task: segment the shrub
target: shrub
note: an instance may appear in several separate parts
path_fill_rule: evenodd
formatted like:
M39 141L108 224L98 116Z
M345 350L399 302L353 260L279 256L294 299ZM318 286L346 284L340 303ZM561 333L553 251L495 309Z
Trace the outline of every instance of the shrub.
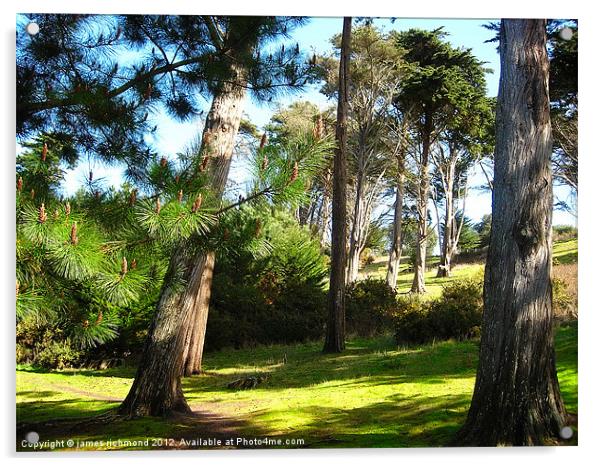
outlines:
M325 257L321 252L319 242L312 238L308 228L300 226L292 216L278 212L261 227L269 242L268 254L247 253L236 243L223 249L217 262L214 276L205 346L206 350L216 350L225 347L241 348L263 344L300 342L323 337L326 312L326 293L324 283L328 272ZM241 211L241 217L248 214L253 227L255 215L251 210L247 213ZM232 228L234 236L237 230Z
M362 267L364 267L371 264L375 262L376 258L376 257L373 251L369 248L365 248L362 252L360 258L362 265Z
M53 341L37 354L36 364L42 367L52 369L62 369L76 365L81 357L81 353L78 349L73 348L69 339L61 341Z
M479 336L482 317L483 304L482 299L482 280L472 279L465 279L455 281L445 287L441 297L430 301L415 295L404 296L398 300L398 306L393 315L395 328L395 338L398 343L423 343L435 339L455 339L460 340Z
M399 344L406 343L413 343L418 344L423 343L433 338L433 331L429 317L429 311L430 303L414 293L399 298L397 308L393 314L395 333L395 339Z
M80 360L82 356L82 352L76 348L70 339L65 337L61 329L51 326L40 324L30 320L26 320L18 323L16 330L17 344L17 352L16 350L17 363L25 363L49 369L62 369L76 365Z
M396 306L396 297L395 293L387 284L385 280L379 279L368 278L348 285L346 292L346 322L347 332L351 334L356 334L360 336L372 336L383 333L392 327L391 314Z
M578 230L576 227L569 225L557 225L553 227L553 242L560 241L566 241L572 239L578 238Z
M432 303L430 311L430 317L436 338L444 339L452 338L461 340L475 336L475 328L479 328L481 324L483 308L483 282L474 278L455 281L444 287L441 298Z
M559 319L573 318L577 318L577 291L570 286L571 281L555 276L552 280L552 295L553 297L552 304L554 316Z

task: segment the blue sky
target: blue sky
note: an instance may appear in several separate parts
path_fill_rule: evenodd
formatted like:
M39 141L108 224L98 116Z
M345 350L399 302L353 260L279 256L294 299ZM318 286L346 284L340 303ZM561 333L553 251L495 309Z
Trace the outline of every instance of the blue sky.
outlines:
M482 26L492 20L483 19L398 19L393 23L388 19L375 19L375 25L387 31L392 29L401 30L412 28L434 29L443 26L448 35L447 39L455 46L468 48L493 71L487 75L487 87L489 96L496 96L499 82L499 59L495 43L485 43L494 34ZM151 142L160 153L168 157L172 157L187 146L203 125L203 120L180 123L173 120L161 112L154 116L158 129ZM291 41L299 43L301 50L307 53L327 53L332 50L330 38L341 31L342 23L341 18L325 17L314 17L304 26L291 33ZM279 105L286 106L296 100L309 100L323 107L334 104L319 93L318 88L309 86L304 93L278 99L270 104L259 104L247 98L245 110L249 119L259 127L265 125ZM84 161L77 168L68 172L64 186L66 193L73 193L87 176L90 169L94 171L96 178L104 177L107 185L120 186L121 180L121 167L106 167L94 161ZM491 210L491 194L472 189L467 200L467 216L475 221ZM247 177L243 161L239 161L233 165L231 178L242 185ZM564 212L554 212L554 224L574 224L576 219ZM475 188L485 184L485 179L480 171L475 170L471 183ZM561 199L567 200L571 192L565 188L557 188L554 193Z

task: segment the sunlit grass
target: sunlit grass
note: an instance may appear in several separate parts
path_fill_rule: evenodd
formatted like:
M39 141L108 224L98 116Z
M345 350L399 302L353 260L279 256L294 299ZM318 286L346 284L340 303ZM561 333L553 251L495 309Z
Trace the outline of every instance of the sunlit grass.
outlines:
M340 355L322 355L320 343L285 346L277 345L249 350L227 350L207 354L205 361L206 372L202 375L184 379L185 394L193 408L240 421L235 434L250 436L271 435L305 439L306 445L318 447L361 446L370 447L434 446L447 444L465 418L470 402L478 356L477 341L443 342L409 348L397 347L389 337L372 339L356 339L349 342L346 352ZM105 398L122 398L127 394L135 369L128 367L99 371L82 371L78 373L17 371L17 414L19 423L96 415L116 406ZM187 423L151 418L98 426L79 433L62 435L90 439L116 438L137 439L159 436L178 438L192 434L194 428ZM577 410L577 377L576 324L559 328L557 339L558 374L567 409L574 414ZM234 379L260 372L269 374L269 379L254 390L229 390L226 385Z
M204 374L182 380L185 394L193 409L206 414L208 424L200 427L197 420L190 421L147 418L85 427L73 432L54 431L54 438L145 440L150 437L173 438L192 438L208 434L212 417L236 421L233 433L250 437L275 436L304 439L308 447L372 447L445 446L463 422L470 404L478 358L477 341L440 342L414 347L398 347L390 336L370 339L352 339L342 355L323 355L321 342L293 345L276 345L238 350L228 349L204 355ZM136 369L130 366L98 371L91 370L41 371L20 365L17 372L17 424L29 424L64 418L79 419L104 413L116 407L127 394ZM558 377L567 411L577 414L577 323L573 322L558 329L556 339ZM437 279L434 267L426 274L428 296L438 297L444 285L459 278L483 275L483 264L461 264L454 267L452 277ZM577 261L577 239L554 244L554 256L561 265ZM268 379L255 389L236 391L227 388L228 383L238 378L260 373L269 375ZM361 272L363 277L385 278L386 258L380 258ZM405 271L399 277L400 292L409 290L414 274Z

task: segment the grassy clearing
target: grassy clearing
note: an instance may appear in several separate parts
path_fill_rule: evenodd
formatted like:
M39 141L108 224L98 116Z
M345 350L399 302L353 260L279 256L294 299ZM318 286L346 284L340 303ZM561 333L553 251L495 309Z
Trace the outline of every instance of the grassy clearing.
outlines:
M462 423L470 403L478 355L477 342L443 342L412 348L397 348L390 338L352 340L343 355L322 355L320 343L291 346L262 347L252 350L228 350L206 355L206 374L184 379L185 394L195 410L211 411L211 416L236 419L235 434L251 437L276 436L304 439L307 447L389 447L445 445ZM22 369L17 372L17 417L19 423L38 422L68 417L77 418L97 415L115 407L118 403L107 399L121 399L127 394L134 372L132 367L98 371L56 372L45 373ZM185 421L152 419L117 422L71 432L58 432L52 438L73 438L91 440L116 439L141 440L151 437L187 438L198 434L198 428ZM570 412L577 413L577 328L575 323L559 328L557 335L558 372L564 399ZM254 390L233 391L227 388L227 383L239 377L258 373L269 373L269 379Z
M69 439L95 441L114 439L141 441L151 438L246 437L278 436L304 439L306 447L420 447L446 445L463 421L469 408L478 358L478 347L476 341L456 342L441 342L415 347L397 347L390 337L371 339L352 339L343 355L322 355L322 342L290 346L278 345L241 350L225 350L205 355L204 375L183 379L184 390L192 408L201 413L196 419L145 419L79 426L70 430L59 426L40 432L42 440ZM47 372L20 366L17 371L17 403L18 443L33 424L64 418L81 419L105 413L118 406L119 401L125 397L133 380L135 368L126 366L103 371L79 370ZM577 414L577 322L558 327L556 338L558 376L567 411ZM554 244L555 273L576 274L577 239ZM436 279L434 269L427 274L427 288L431 296L438 296L446 283L459 278L484 273L482 264L466 264L455 267L452 278ZM228 383L238 378L259 373L269 375L269 379L254 390L233 391L227 388ZM364 275L384 278L386 258L382 258L362 271ZM399 278L401 292L411 287L412 274L405 272ZM107 449L91 445L83 449Z

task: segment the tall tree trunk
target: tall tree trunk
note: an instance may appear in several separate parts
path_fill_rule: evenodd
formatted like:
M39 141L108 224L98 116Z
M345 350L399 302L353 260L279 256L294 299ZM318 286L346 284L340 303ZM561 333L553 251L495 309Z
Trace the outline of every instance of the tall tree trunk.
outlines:
M324 249L327 243L328 237L328 220L330 216L331 212L331 206L329 193L331 181L331 174L330 169L327 174L325 179L324 190L321 201L319 214L319 218L320 246Z
M444 183L445 195L445 221L443 235L442 247L440 253L440 263L438 268L437 277L449 277L451 274L451 262L455 247L454 241L455 235L454 187L455 173L455 157L452 155L444 173L445 177Z
M186 360L193 357L192 348L202 349L206 323L212 274L213 261L212 252L192 254L182 246L175 250L170 262L170 266L135 379L128 395L120 407L121 413L133 416L156 415L165 416L175 411L190 411L181 390L181 379ZM202 152L208 156L212 188L219 200L223 192L228 177L235 138L238 132L245 93L242 80L245 72L239 65L233 64L233 73L240 80L225 84L215 93L204 130ZM187 284L182 288L171 284L176 273L183 273L180 279ZM200 371L200 367L191 367L192 371ZM198 354L196 360L200 364L201 359ZM193 332L193 327L199 327Z
M345 17L343 21L343 28L339 76L339 86L336 133L337 145L335 151L333 181L331 255L330 286L328 296L328 313L327 330L323 352L342 352L345 347L345 276L346 254L346 223L347 143L347 119L349 100L348 92L351 28L351 17Z
M209 165L212 187L217 197L221 197L226 184L236 137L242 116L243 105L245 94L243 86L244 82L239 85L224 87L222 91L214 96L211 109L207 117L202 139L207 141L209 147L202 150L214 158L214 163ZM201 285L201 289L195 302L195 309L190 325L184 330L187 332L186 345L184 349L185 362L182 373L187 376L201 373L202 353L204 345L215 259L215 253L210 251L198 257L205 265ZM241 75L243 70L237 70ZM225 126L224 121L229 122Z
M186 334L185 345L183 354L184 360L183 375L188 376L201 373L202 365L202 358L207 324L212 281L215 262L215 252L209 250L204 258L205 262L199 288L198 300L195 301L194 314L189 325L186 330Z
M475 388L467 420L455 439L457 445L541 445L551 438L557 437L567 418L559 388L555 364L551 278L552 177L550 168L551 144L548 85L548 59L546 51L546 20L503 20L501 24L501 74L497 116L491 239L486 266L484 292L484 312L479 362Z
M389 287L395 291L397 288L397 282L399 267L402 251L402 231L403 203L405 184L405 169L403 161L398 161L398 167L396 189L396 197L394 209L393 230L393 234L387 269L386 281Z
M363 157L359 161L359 171L357 179L354 207L352 219L351 230L349 244L349 251L347 269L346 283L349 284L357 280L359 270L361 249L361 239L365 222L366 209L365 190L365 177L362 166L364 162Z
M432 125L432 116L427 112L425 119L422 135L422 150L420 160L420 171L417 204L418 222L417 228L416 249L414 268L414 277L411 291L415 293L422 293L426 292L425 281L428 230L428 198L430 186L429 167L429 158L431 141Z

